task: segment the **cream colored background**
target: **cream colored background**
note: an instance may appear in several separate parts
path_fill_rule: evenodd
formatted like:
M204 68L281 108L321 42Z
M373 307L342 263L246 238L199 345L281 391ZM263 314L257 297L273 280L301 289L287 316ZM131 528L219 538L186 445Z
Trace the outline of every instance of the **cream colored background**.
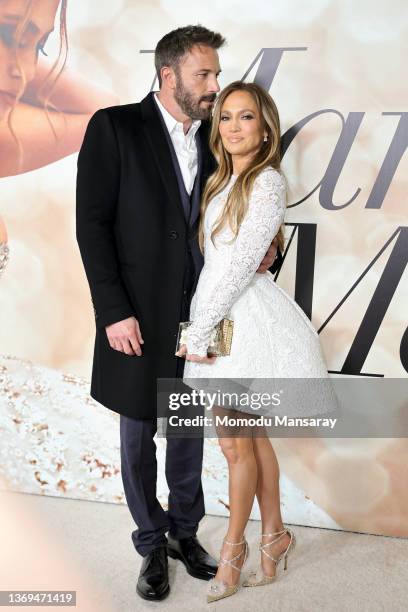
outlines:
M148 92L154 79L153 54L141 54L139 50L152 50L160 37L177 26L199 22L224 34L229 44L220 54L222 69L221 86L242 76L262 47L307 47L307 51L285 52L270 91L279 108L283 132L311 112L333 107L345 115L352 110L366 113L335 192L335 202L343 203L360 187L362 192L350 206L337 212L321 209L316 194L298 207L288 210L287 221L318 222L313 319L316 328L323 322L399 224L405 225L408 164L404 156L380 210L368 210L364 207L396 127L398 117L381 116L381 112L406 110L405 65L408 49L408 14L402 1L372 3L368 1L253 1L235 0L196 2L178 0L157 2L126 0L92 2L83 0L68 6L69 65L91 80L119 94L121 104L140 100ZM9 231L10 261L1 280L0 364L1 414L1 471L12 489L52 495L122 502L124 498L120 479L118 417L88 399L94 332L94 318L87 285L74 235L76 154L38 170L2 180L0 210ZM408 535L407 440L276 439L274 443L281 465L284 521L395 535ZM282 164L290 185L289 203L296 202L320 181L340 133L339 119L326 115L313 121L293 142ZM329 369L339 371L389 255L391 246L320 335ZM387 377L408 376L398 360L399 344L406 327L407 279L406 270L364 366L364 371L384 373ZM214 439L207 441L203 476L208 513L226 514L226 464ZM279 278L279 284L293 294L294 248ZM167 489L160 469L159 496L165 506ZM57 37L48 44L49 55L57 52ZM163 462L164 440L158 440L159 462ZM255 506L252 517L260 516Z

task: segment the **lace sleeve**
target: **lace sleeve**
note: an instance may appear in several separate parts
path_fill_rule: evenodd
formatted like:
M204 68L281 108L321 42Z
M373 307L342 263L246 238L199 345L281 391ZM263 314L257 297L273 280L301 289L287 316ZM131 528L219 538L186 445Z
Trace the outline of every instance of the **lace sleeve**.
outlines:
M266 168L255 180L249 200L247 213L239 229L238 235L232 247L231 259L223 275L217 279L209 291L207 286L205 298L198 296L194 320L188 329L186 342L188 353L206 357L212 330L227 314L235 300L250 282L256 272L283 220L285 211L286 199L286 186L284 177L273 168Z

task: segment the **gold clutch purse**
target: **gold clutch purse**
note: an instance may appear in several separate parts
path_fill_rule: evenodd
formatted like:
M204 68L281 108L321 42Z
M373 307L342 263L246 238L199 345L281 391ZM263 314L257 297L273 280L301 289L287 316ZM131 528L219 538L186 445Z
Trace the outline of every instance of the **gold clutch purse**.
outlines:
M210 344L207 350L208 356L226 356L230 354L231 348L233 329L233 321L229 319L224 318L216 325L210 338ZM181 345L187 343L187 328L191 325L191 321L179 323L179 329L176 348L176 352L179 351Z

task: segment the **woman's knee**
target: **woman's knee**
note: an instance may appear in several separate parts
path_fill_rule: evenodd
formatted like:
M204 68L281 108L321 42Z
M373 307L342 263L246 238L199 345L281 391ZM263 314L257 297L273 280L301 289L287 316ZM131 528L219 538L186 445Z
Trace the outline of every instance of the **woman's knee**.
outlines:
M220 438L219 441L220 446L223 453L228 462L234 464L243 462L253 458L254 454L252 442L251 438Z

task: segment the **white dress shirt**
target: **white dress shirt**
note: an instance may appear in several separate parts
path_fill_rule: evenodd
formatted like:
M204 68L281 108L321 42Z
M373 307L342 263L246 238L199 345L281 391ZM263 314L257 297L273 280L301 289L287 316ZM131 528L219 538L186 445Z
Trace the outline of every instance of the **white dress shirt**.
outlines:
M163 106L155 92L155 99L161 112L172 141L177 157L187 193L190 195L194 185L194 181L197 173L198 161L198 157L197 148L195 140L195 135L201 124L201 120L194 120L186 134L184 134L183 124L175 119Z

